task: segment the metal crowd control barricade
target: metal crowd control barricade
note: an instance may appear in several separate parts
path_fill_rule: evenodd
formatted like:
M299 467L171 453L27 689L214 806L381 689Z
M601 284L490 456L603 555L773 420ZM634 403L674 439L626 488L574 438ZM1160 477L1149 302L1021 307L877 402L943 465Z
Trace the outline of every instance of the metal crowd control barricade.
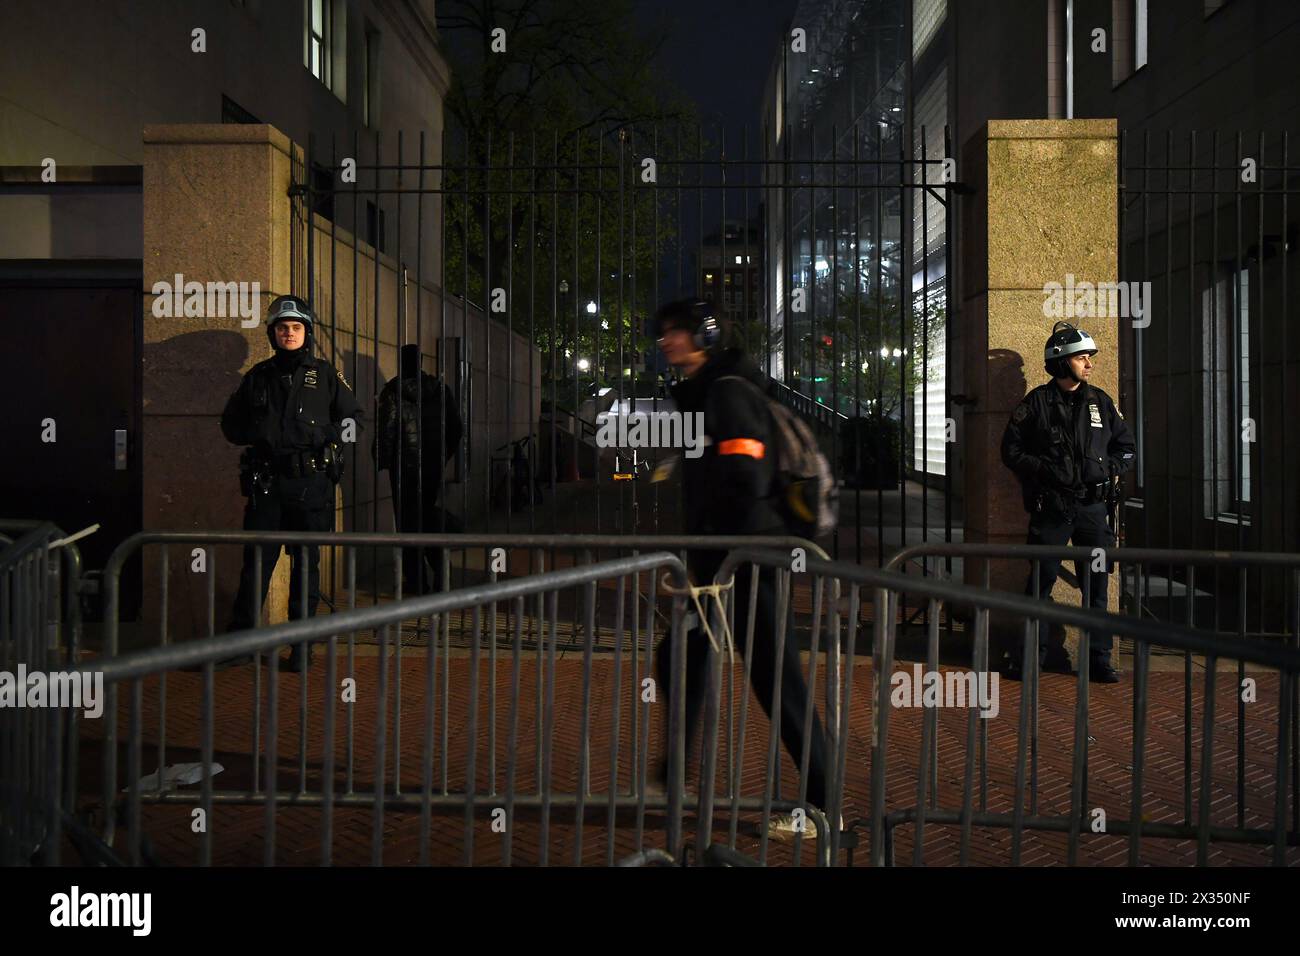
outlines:
M527 571L535 573L569 560L579 568L608 550L623 554L673 548L684 564L687 550L722 550L741 545L755 545L826 556L816 544L797 537L576 534L421 534L210 531L206 532L145 532L125 540L111 555L102 576L106 599L104 657L110 659L119 656L120 579L125 562L147 545L161 545L157 648L175 646L176 638L214 638L217 617L215 579L218 546L271 545L304 549L311 546L343 548L344 595L335 601L352 611L366 595L357 586L357 552L362 548L390 549L399 567L401 547L430 547L441 551L444 587L452 583L451 553L482 551L482 582L462 582L473 588L502 580L489 561L493 548L528 555ZM483 641L490 669L486 678L486 770L490 781L498 781L503 762L497 757L498 723L503 703L496 667L513 625L510 614L492 607L481 634L468 604L441 615L436 625L413 612L396 620L417 623L410 642L399 627L385 647L400 674L411 643L425 643L441 682L431 690L439 698L440 737L436 743L442 788L448 787L450 733L451 661L453 656L476 652ZM592 625L597 649L614 655L617 669L626 650L631 678L639 684L654 673L653 647L656 619L667 625L658 580L632 573L626 594L621 580L604 579L595 590ZM204 546L206 553L205 635L172 635L168 629L169 585L169 546ZM559 652L584 653L585 611L578 600L561 595L556 612L560 619ZM247 694L252 751L260 754L268 731L258 701L263 698L264 658L258 652ZM155 763L159 773L168 765L168 672L158 673ZM403 707L413 690L398 682L393 686L393 767L395 791L401 794ZM305 681L298 693L299 778L307 780L307 728L313 716ZM346 780L349 793L354 785L358 755L358 730L354 712L349 708L344 723ZM541 606L524 613L523 646L540 651L543 635L540 625L545 615ZM116 760L106 760L101 803L112 807L118 782ZM635 706L629 714L633 745L645 748L649 727ZM355 679L359 640L367 636L347 631L346 675ZM105 754L114 753L119 743L116 722L109 721L105 729ZM102 841L111 846L119 819L109 812L103 822ZM106 688L108 712L117 712L117 686L110 682ZM540 698L533 713L538 748L543 732ZM630 634L612 626L612 616L625 611ZM255 764L249 787L255 792L262 786L260 768ZM260 577L261 547L254 549L255 578ZM400 575L393 600L402 601ZM374 591L368 596L377 602L387 596ZM266 661L277 660L273 649Z
M66 716L61 706L73 683L56 677L75 660L80 622L78 589L81 567L80 552L59 528L46 522L0 520L0 668L14 696L0 705L0 866L36 862L57 863L62 834L64 806L70 802L75 789L75 768L65 765L66 744L76 733L77 709L70 706ZM37 674L45 689L30 694L28 679Z
M273 805L322 808L322 860L331 860L328 806L372 808L377 821L385 808L421 812L420 860L429 860L429 814L465 810L466 837L459 859L473 860L472 816L496 808L513 821L515 808L541 815L538 861L549 862L550 810L572 810L578 817L574 861L582 858L581 827L584 814L607 813L606 864L616 861L615 818L636 810L637 820L621 850L643 852L647 809L666 814L667 850L680 859L683 813L694 813L714 795L711 787L674 781L662 794L648 791L655 703L661 705L671 746L684 746L679 708L666 708L666 688L648 693L658 621L673 644L673 661L686 660L680 646L691 609L682 559L660 551L350 610L270 628L176 644L163 635L157 648L123 655L108 641L103 666L111 713L128 721L126 741L119 743L115 718L104 724L100 804L106 809L103 843L112 846L125 819L132 862L151 857L141 838L141 804L235 805L266 804L267 862L274 860ZM347 707L345 737L334 754L338 719L333 695L308 703L307 680L300 681L297 790L276 787L275 774L282 735L277 670L268 668L267 697L275 699L263 721L261 654L290 643L329 641L324 687L336 687L341 677L339 637L347 636L347 675L360 682L354 640L367 629L379 636L371 693L382 702L369 724ZM382 544L490 545L641 549L654 545L715 549L744 542L777 545L785 555L822 553L810 542L789 538L703 538L680 537L379 535ZM181 666L203 669L203 740L170 740L166 724L166 683ZM258 668L234 687L235 713L213 714L211 675L221 659L249 653L258 655ZM421 778L404 778L399 765L402 675L426 723L414 732L421 741ZM556 720L578 720L573 792L552 794L552 749L562 745ZM251 756L245 779L218 789L210 773L214 722L223 727L222 751L238 764L246 747ZM199 754L203 792L186 791L163 780L161 770L188 750ZM421 668L415 656L402 668L399 624L427 618L431 641ZM769 814L795 810L794 794L769 793L740 799L737 810L763 815L759 828L765 839ZM737 866L752 859L729 853L701 833L693 843L700 862ZM239 535L234 540L290 538L295 544L323 538L358 547L370 544L368 535ZM578 627L566 648L561 610L566 590L579 590ZM534 781L548 781L525 796L512 789L522 756L532 750ZM464 649L450 646L446 621L454 615L468 615L472 639ZM612 629L598 619L598 594L611 583ZM145 763L144 726L157 726L157 760ZM321 774L309 773L308 753L321 738L326 741ZM116 571L127 553L121 548L104 575L111 603ZM130 697L119 714L114 689L130 677ZM171 544L210 540L210 535L158 535ZM196 686L175 692L177 706L192 708ZM582 654L582 666L564 673L565 650ZM466 740L448 743L460 729L482 746L465 752ZM156 764L160 776L141 784L140 772ZM650 569L668 567L672 579L659 582ZM593 669L593 655L603 651L604 677ZM824 840L815 861L829 863L829 847ZM652 853L631 859L646 865L663 859ZM121 780L127 783L127 806L119 812ZM211 861L210 843L205 836L200 862ZM372 775L376 783L368 795L360 781ZM810 820L824 821L819 808L807 808ZM371 861L380 861L382 846L374 842ZM609 709L602 715L593 707L593 696ZM458 790L458 775L473 782ZM737 745L727 737L728 760ZM525 643L532 627L539 639ZM512 860L509 840L502 858ZM663 616L660 601L672 602Z
M1286 799L1293 698L1300 666L1300 650L1275 644L1241 641L1175 624L1162 624L926 578L809 559L806 569L836 608L847 607L849 621L846 668L838 737L834 740L837 801L841 798L850 738L847 732L859 588L869 588L873 647L869 815L873 864L893 863L894 828L903 823L914 823L913 863L924 863L926 824L955 825L961 827L960 862L968 862L973 827L1011 829L1011 863L1019 864L1025 831L1066 833L1068 862L1074 863L1090 822L1086 780L1089 743L1089 685L1086 665L1077 677L1068 813L1051 814L1026 808L1030 707L1018 706L1014 781L1000 808L987 807L984 780L980 779L980 809L975 808L978 708L969 706L964 736L960 807L934 806L940 782L931 772L939 729L933 720L922 720L919 751L912 755L890 744L895 645L899 624L901 595L905 592L926 600L927 669L938 671L940 607L945 604L971 611L975 622L971 675L988 675L989 614L1008 615L1022 623L1026 686L1037 689L1035 621L1044 620L1082 629L1081 659L1086 660L1090 633L1111 633L1132 639L1137 646L1128 819L1110 813L1104 833L1128 837L1128 863L1140 864L1143 837L1197 840L1197 863L1206 864L1210 842L1271 844L1274 864L1286 863L1288 847L1300 846L1300 829L1287 826ZM1211 797L1214 768L1216 661L1222 656L1277 671L1276 720L1270 766L1276 785L1269 796L1271 827L1227 827L1213 817ZM1177 824L1143 820L1149 798L1145 786L1149 707L1150 651L1154 645L1205 656L1203 733L1200 757L1200 791L1195 820ZM788 565L788 555L742 548L731 553L718 574L720 580L745 563L780 570ZM887 792L890 767L902 759L917 769L915 788ZM832 622L829 648L838 646L838 623ZM838 828L832 828L832 856L837 853Z
M1268 643L1300 650L1300 554L1119 547L1107 550L1103 556L1109 569L1119 568L1121 613L1137 618L1175 623L1218 637L1223 647L1236 649ZM924 574L953 575L952 562L981 561L983 586L988 587L992 561L1030 561L1029 581L1036 592L1043 561L1091 563L1098 557L1093 548L1018 544L931 544L911 546L896 553L885 566L888 571L919 563ZM1183 825L1191 827L1194 817L1194 674L1206 666L1206 658L1182 651L1181 777ZM1248 742L1247 701L1238 693L1234 710L1234 806L1236 830L1246 831L1246 790ZM1300 831L1300 684L1292 684L1289 706L1290 777L1277 785L1291 791L1291 831ZM1039 788L1037 738L1039 707L1036 682L1033 687L1029 785L1031 813L1037 805ZM1090 596L1091 576L1061 573L1080 590L1085 607ZM1246 665L1252 660L1224 650L1215 656L1237 660L1236 679L1239 687L1247 677ZM1150 650L1151 644L1135 646L1134 667L1148 667ZM986 727L981 731L980 764L981 794L985 786ZM1133 721L1136 726L1145 702L1133 696ZM953 623L949 615L946 630L951 633Z

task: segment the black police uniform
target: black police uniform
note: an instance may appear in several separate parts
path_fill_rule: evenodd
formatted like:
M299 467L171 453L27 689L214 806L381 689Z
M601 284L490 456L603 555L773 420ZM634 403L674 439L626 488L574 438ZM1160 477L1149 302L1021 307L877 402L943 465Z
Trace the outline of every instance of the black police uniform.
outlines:
M1135 445L1131 432L1109 396L1100 389L1081 382L1073 392L1065 392L1052 380L1032 390L1015 409L1002 438L1001 459L1021 480L1024 505L1030 516L1028 544L1111 548L1116 541L1107 520L1116 478L1133 468ZM1059 633L1040 622L1039 665L1054 670L1066 669L1069 662ZM1091 561L1075 561L1080 583L1085 573L1091 573L1089 606L1102 610L1107 608L1108 571L1091 572ZM1099 675L1111 669L1112 635L1092 634L1090 643L1092 672ZM1060 569L1060 561L1042 561L1037 597L1049 600ZM1026 584L1025 593L1033 596L1032 572Z
M250 369L224 409L221 425L225 437L234 444L249 446L241 463L241 487L247 497L243 526L245 530L331 531L334 524L334 485L342 473L342 422L350 417L360 428L358 404L344 377L326 361L311 356L311 334L297 351L281 351ZM262 547L261 582L254 582L254 548L245 547L239 588L233 608L230 631L254 627L254 588L259 586L263 603L281 548L278 544ZM319 598L319 552L317 547L307 547L307 584L304 609L299 547L290 547L291 568L289 618L313 617Z
M771 497L776 474L774 428L765 400L767 378L737 349L717 350L700 370L671 389L676 410L684 414L702 413L707 443L701 456L682 459L682 490L685 533L693 535L778 535L790 533ZM811 707L789 612L783 655L778 662L775 637L776 595L773 587L760 585L757 591L750 677L755 696L770 720L773 715L773 689L778 665L782 669L780 735L796 767L802 768L806 708L812 721L807 798L812 805L826 811L828 767L824 732L815 707ZM708 642L699 628L687 635L685 730L689 755L705 698ZM698 585L712 583L725 554L711 550L693 550L688 555L689 574ZM657 669L670 702L672 698L671 642L666 636L657 649ZM735 572L734 593L746 602L752 589L751 565L744 562Z

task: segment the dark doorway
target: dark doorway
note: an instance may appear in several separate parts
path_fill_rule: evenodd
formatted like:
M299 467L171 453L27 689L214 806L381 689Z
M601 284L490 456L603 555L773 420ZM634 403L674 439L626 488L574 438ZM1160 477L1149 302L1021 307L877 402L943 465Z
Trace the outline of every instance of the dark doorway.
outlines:
M137 264L133 276L95 266L78 276L76 266L53 273L49 263L39 263L26 277L15 267L0 276L0 335L6 346L0 353L0 378L9 394L8 413L0 418L0 440L7 452L0 474L0 516L49 520L70 534L97 522L101 529L79 541L85 569L101 569L115 546L141 528L141 486L139 434L141 282ZM135 605L139 579L132 573L123 578L123 611Z

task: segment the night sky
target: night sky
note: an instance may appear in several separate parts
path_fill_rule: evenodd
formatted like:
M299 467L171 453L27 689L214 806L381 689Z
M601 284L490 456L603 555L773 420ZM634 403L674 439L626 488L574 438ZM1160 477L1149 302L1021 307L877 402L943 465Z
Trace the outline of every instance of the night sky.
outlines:
M754 155L759 133L760 101L769 71L778 53L781 31L793 13L798 0L638 0L638 14L646 25L664 23L671 33L661 53L659 69L674 78L677 85L697 102L701 119L710 135L719 118L725 121L728 146L739 143L743 124L749 127L750 156Z
M760 103L771 67L777 57L782 32L797 6L797 0L637 0L638 16L648 28L662 24L669 34L655 67L696 103L707 139L717 143L717 125L724 125L729 159L741 157L742 128L748 128L748 156L752 159L761 154ZM671 261L664 260L660 277L660 300L699 293L694 278L687 278L680 288ZM680 224L688 277L696 276L695 265L699 228L694 215L687 215ZM706 232L716 229L722 215L715 193L706 202ZM743 218L740 195L733 193L729 198L728 218ZM750 215L757 213L756 197L751 196ZM751 176L757 182L757 169Z

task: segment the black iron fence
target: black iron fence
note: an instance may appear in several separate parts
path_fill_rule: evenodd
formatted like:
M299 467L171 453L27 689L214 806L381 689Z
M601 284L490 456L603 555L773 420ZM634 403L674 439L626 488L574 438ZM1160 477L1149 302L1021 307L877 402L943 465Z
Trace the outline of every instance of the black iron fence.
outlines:
M668 410L670 377L644 322L666 299L693 294L712 299L731 336L773 381L772 395L814 422L852 505L826 545L856 560L919 541L953 539L952 452L961 438L952 430L946 377L953 222L946 209L954 182L946 129L905 142L902 129L840 129L826 144L795 128L734 143L700 129L620 128L545 137L423 137L354 135L350 142L308 143L294 171L293 285L320 313L320 347L349 377L370 417L386 378L407 378L396 362L399 345L415 345L422 370L447 383L467 427L448 448L446 416L427 417L417 390L422 464L430 444L452 456L445 468L394 469L369 454L369 437L355 448L344 498L350 528L378 531L387 519L379 470L392 470L391 499L417 498L412 530L604 531L636 533L676 530L674 488L646 481L654 461L676 450L604 448L595 438L603 414Z
M1295 333L1297 241L1300 236L1300 168L1290 159L1288 132L1256 133L1122 131L1119 149L1119 201L1122 406L1129 414L1137 442L1137 470L1129 479L1124 525L1128 544L1175 549L1295 552L1300 541L1300 481L1297 477L1294 424L1300 416L1300 336ZM1175 565L1155 571L1169 591L1200 589L1207 595L1201 623L1226 632L1283 633L1287 627L1289 582L1255 567L1217 565L1192 580L1186 569Z

